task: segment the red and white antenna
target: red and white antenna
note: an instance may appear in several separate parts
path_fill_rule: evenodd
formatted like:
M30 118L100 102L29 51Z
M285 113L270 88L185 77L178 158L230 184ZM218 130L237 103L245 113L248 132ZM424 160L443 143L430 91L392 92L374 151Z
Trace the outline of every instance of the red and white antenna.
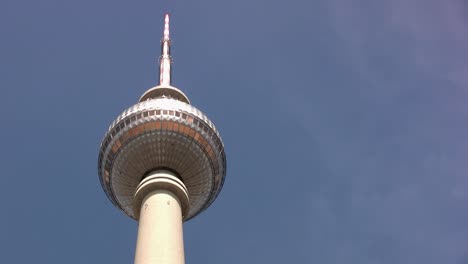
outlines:
M164 29L163 38L161 41L161 55L159 59L160 67L160 86L171 86L171 68L172 58L170 54L170 50L171 44L169 26L170 18L167 12L164 19Z

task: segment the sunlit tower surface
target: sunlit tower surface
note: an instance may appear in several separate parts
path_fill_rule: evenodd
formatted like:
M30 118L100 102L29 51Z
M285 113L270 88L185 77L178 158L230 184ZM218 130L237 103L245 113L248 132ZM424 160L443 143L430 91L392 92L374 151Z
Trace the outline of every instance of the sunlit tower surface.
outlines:
M161 41L160 74L160 84L148 90L141 96L138 103L124 111L110 126L101 144L98 162L98 173L103 190L114 205L130 217L139 222L135 259L135 264L164 263L184 263L183 231L182 223L194 217L211 205L221 191L226 173L226 158L221 138L213 123L199 110L191 105L187 96L180 90L171 85L171 41L169 33L169 14L164 17L164 33Z

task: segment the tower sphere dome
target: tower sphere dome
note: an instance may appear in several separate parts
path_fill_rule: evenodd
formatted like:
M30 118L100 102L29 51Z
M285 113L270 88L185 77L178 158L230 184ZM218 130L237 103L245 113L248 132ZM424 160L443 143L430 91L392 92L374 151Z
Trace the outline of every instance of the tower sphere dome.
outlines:
M195 216L209 206L215 199L222 188L226 172L226 160L223 143L219 134L214 125L205 114L185 101L174 98L187 98L180 91L170 86L150 88L156 98L149 97L124 111L110 126L101 144L98 162L98 169L101 185L109 199L126 214L134 219L138 219L138 213L134 209L134 197L137 186L148 173L159 169L170 170L176 174L186 187L189 195L189 205L188 210L183 217L187 220Z

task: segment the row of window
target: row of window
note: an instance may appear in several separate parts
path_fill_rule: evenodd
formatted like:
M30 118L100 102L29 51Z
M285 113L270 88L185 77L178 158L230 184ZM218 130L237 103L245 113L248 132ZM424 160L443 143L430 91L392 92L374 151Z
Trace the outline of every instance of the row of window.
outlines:
M189 115L185 113L174 110L163 110L157 109L159 110L154 110L146 111L130 116L119 122L121 123L115 127L108 135L105 141L104 145L107 146L110 142L113 137L123 129L128 126L132 123L142 118L142 117L155 116L166 115L178 117L184 119L187 123L192 123L198 128L206 134L218 145L218 150L221 151L222 149L222 145L217 134L209 127L200 120Z
M104 148L101 150L105 150L114 136L123 129L128 126L132 123L144 117L153 116L168 115L177 117L181 118L185 120L189 123L192 123L211 138L216 144L217 150L222 153L223 148L222 144L219 139L218 135L210 128L200 120L191 116L186 113L173 110L164 110L158 109L156 110L151 110L142 112L125 118L126 119L121 120L119 125L115 127L108 135L104 143ZM110 162L113 158L112 152L109 151L106 163L105 167L110 169ZM101 151L99 159L100 161L99 166L101 166L101 162L103 158L103 154ZM222 160L225 162L225 158L223 154Z

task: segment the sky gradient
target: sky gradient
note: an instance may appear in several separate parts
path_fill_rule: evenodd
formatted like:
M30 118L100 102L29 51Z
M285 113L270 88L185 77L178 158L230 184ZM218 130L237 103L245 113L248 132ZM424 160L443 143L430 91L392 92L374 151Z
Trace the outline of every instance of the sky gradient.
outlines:
M173 84L187 94L193 105L206 113L216 125L224 141L228 162L226 183L218 198L207 211L184 224L186 263L275 263L468 264L468 74L468 5L462 0L418 0L228 1L201 0L133 1L3 0L0 4L0 101L2 146L0 152L3 210L0 219L0 255L3 263L132 263L138 224L112 206L101 189L97 175L97 158L100 142L108 126L122 111L136 103L143 92L157 83L159 45L163 28L163 14L170 11L173 63Z

